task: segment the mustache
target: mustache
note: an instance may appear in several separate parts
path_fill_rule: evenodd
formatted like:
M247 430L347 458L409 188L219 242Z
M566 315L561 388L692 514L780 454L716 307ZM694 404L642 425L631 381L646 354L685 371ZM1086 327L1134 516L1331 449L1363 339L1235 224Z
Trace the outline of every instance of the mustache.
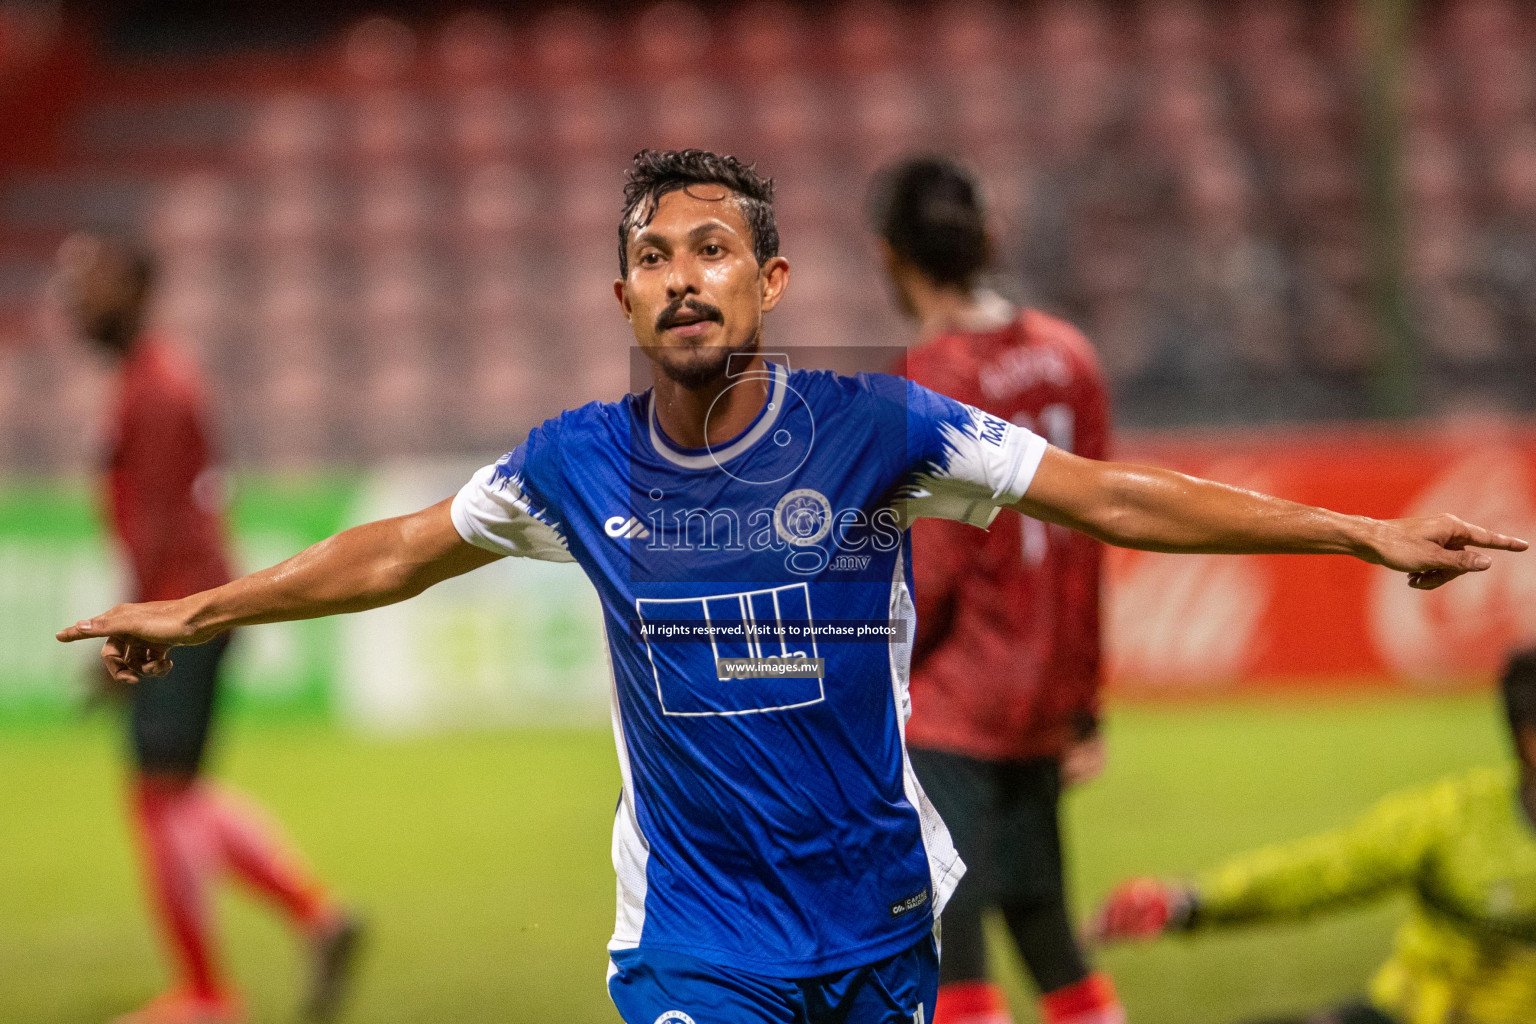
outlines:
M659 315L656 322L656 330L663 331L687 322L703 319L723 324L723 312L713 305L690 298L676 301ZM692 315L685 319L682 314L685 309Z

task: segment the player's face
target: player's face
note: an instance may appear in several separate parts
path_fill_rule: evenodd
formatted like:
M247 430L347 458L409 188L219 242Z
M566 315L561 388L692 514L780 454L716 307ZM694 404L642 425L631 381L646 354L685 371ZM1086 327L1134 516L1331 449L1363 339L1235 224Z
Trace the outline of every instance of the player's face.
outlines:
M614 284L618 299L639 344L656 367L670 379L693 390L724 379L730 355L757 349L764 314L778 303L788 280L788 261L776 256L760 266L753 253L751 230L729 190L719 186L694 186L662 196L651 222L633 229L627 242L628 275Z
M98 239L78 236L66 243L59 256L61 297L81 334L116 349L132 339L126 336L135 329L143 297L126 258Z

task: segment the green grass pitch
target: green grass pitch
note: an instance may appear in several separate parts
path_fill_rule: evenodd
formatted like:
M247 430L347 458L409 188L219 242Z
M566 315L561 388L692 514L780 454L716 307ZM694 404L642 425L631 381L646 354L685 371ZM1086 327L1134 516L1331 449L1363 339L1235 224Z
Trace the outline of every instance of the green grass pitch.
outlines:
M618 787L610 736L604 732L513 732L381 741L314 726L234 726L224 736L217 759L220 773L258 796L283 820L327 878L366 911L374 928L349 1022L617 1021L605 993L603 946L612 922L614 884L608 863L609 829ZM1111 715L1109 773L1069 799L1068 822L1079 914L1116 879L1130 873L1185 873L1226 854L1340 823L1389 790L1507 756L1491 703L1475 698L1395 698L1321 703L1119 708ZM154 994L164 977L135 886L135 868L123 820L117 733L106 720L75 728L37 728L0 734L0 1021L57 1024L102 1021ZM1225 1024L1259 1012L1310 1006L1357 992L1385 953L1398 906L1390 904L1296 926L1111 951L1104 957L1137 1024ZM228 961L257 1022L291 1020L299 993L299 952L276 919L240 893L220 898ZM1011 953L996 957L1022 1022L1032 1020L1032 999Z

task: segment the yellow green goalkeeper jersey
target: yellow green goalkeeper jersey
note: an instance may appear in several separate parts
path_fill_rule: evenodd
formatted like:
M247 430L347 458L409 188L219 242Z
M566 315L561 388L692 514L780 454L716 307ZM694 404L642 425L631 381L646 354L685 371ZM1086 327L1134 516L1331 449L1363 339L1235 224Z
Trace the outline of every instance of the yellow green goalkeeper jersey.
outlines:
M1370 996L1376 1006L1404 1024L1536 1024L1536 832L1519 802L1517 774L1511 770L1485 770L1386 798L1349 828L1241 857L1198 880L1201 903L1195 927L1298 918L1403 889L1412 894L1413 911L1396 935L1393 954L1371 983Z

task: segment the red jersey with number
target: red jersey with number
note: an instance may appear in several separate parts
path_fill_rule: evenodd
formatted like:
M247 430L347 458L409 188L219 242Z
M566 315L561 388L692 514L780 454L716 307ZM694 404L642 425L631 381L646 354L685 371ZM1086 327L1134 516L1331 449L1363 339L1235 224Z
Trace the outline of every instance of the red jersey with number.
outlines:
M223 487L211 443L201 381L192 363L155 336L143 336L129 350L121 366L108 454L107 495L111 526L127 552L135 583L135 600L173 600L227 582L232 578L222 522Z
M1100 601L1101 545L1081 534L1034 520L1004 509L986 533L957 522L922 518L911 527L917 625L911 679L912 716L905 735L912 746L953 752L987 760L1013 760L1056 755L1095 730L1100 706ZM1056 446L1096 460L1106 457L1109 431L1108 396L1096 356L1083 334L1062 320L1028 309L1002 330L941 335L908 353L906 375L916 382L1039 433Z

